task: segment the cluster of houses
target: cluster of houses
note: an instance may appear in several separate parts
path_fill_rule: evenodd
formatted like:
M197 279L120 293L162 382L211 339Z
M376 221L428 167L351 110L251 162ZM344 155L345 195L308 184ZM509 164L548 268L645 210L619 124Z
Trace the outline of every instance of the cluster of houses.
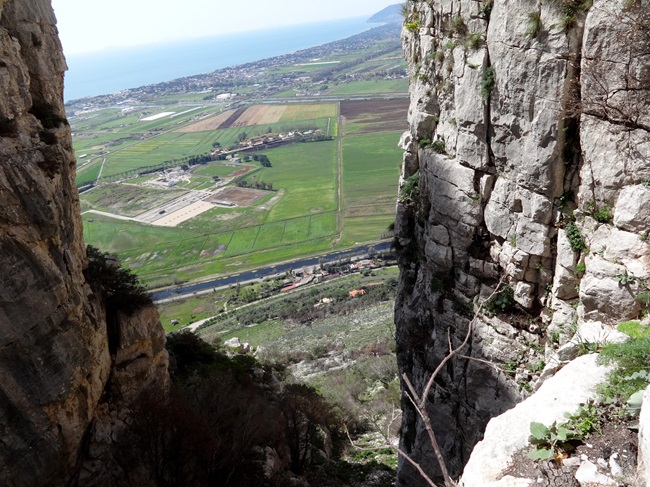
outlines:
M374 261L369 259L364 259L356 262L346 263L336 266L336 272L332 272L322 269L320 265L308 266L293 270L291 273L291 278L284 282L279 292L286 292L313 283L319 283L332 278L345 274L370 270L377 267ZM356 297L356 295L350 297Z

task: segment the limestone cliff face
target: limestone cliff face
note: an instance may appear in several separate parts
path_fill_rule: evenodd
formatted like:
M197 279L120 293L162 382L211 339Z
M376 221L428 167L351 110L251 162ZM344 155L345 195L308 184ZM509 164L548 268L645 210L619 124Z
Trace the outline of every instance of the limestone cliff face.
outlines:
M155 309L129 318L132 336L121 342L119 352L110 357L104 305L85 282L83 274L86 259L75 179L75 163L70 133L63 107L63 77L66 67L49 0L0 0L0 193L0 443L0 485L59 485L75 473L80 462L81 446L110 387L113 401L132 398L135 389L157 382L164 386L167 376L163 334ZM128 375L132 365L139 367L138 380L125 388L123 374ZM146 365L133 363L136 357L147 358ZM125 365L118 371L115 366L118 361ZM109 403L102 407L118 407Z
M591 322L607 327L640 315L650 267L649 221L650 205L650 6L647 1L600 0L582 1L429 0L408 2L402 39L411 74L410 129L401 140L405 150L396 231L402 276L396 306L398 364L419 391L448 349L448 332L454 344L462 340L472 315L503 279L500 293L487 304L489 312L478 316L466 354L496 363L501 370L476 361L454 360L442 370L429 397L430 410L452 473L458 475L489 419L511 407L537 385L542 366L558 360L554 349L565 343L580 324ZM430 472L436 469L425 431L409 402L405 401L401 447ZM402 460L397 485L424 485L418 473ZM556 366L547 365L544 375L552 374Z

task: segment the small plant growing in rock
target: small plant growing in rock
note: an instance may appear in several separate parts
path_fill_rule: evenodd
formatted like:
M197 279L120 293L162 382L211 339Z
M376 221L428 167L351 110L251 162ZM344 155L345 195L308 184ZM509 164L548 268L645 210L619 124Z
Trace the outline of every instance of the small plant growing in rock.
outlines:
M439 154L446 154L445 142L441 139L438 139L431 144L431 147L434 151L435 152Z
M502 369L504 373L509 375L514 376L518 366L518 362L515 360L507 360L503 363L503 367Z
M615 399L622 403L630 399L632 395L638 391L643 390L650 384L650 334L648 328L637 322L628 322L620 324L618 329L628 334L632 338L625 343L606 344L601 351L599 358L602 362L614 364L615 368L609 377L607 384L602 387L601 392L606 398Z
M513 307L515 303L514 298L514 291L512 287L508 285L502 290L493 296L485 305L485 309L488 314L493 316L497 311L505 312L509 310Z
M581 277L586 271L586 266L585 262L578 262L580 263L576 264L575 270L575 274L577 277Z
M418 143L419 147L423 149L431 145L431 139L427 138L421 138Z
M459 34L463 34L466 32L467 28L462 16L458 15L452 19L450 26L451 31Z
M404 184L400 193L400 200L405 202L407 201L416 202L419 197L419 183L420 175L419 171L418 171L407 179Z
M533 39L537 37L541 31L541 14L539 11L535 11L528 14L528 24L525 33L526 37Z
M586 251L587 247L584 239L578 226L573 222L569 222L566 227L566 231L567 237L569 241L570 246L575 250L582 251Z
M543 360L539 360L539 361L531 365L529 369L531 373L536 374L541 373L546 365L546 364Z
M591 401L582 405L581 405L577 412L572 414L568 413L564 415L568 420L567 425L574 433L577 438L586 439L593 433L602 434L601 423L602 425L602 418L598 409L594 403Z
M481 83L481 95L484 100L487 100L490 96L494 88L495 82L495 75L494 68L491 66L487 67L483 73Z
M483 35L480 33L474 33L467 36L464 41L464 46L471 49L477 49L482 45L483 39Z
M479 16L484 19L489 19L494 4L494 0L484 0L481 5L481 7L479 11Z
M419 29L420 28L420 24L418 20L413 20L415 21L407 22L405 23L405 27L408 31L412 33L416 33Z
M633 284L637 281L637 278L631 274L629 274L627 270L624 270L624 271L620 273L616 276L617 278L618 283L623 287L628 285Z
M595 201L596 200L592 200L587 203L587 211L594 219L600 223L611 223L613 217L611 208L609 206L605 206L599 207Z
M571 443L574 438L574 433L570 429L563 425L558 425L556 421L548 428L544 424L537 422L532 422L530 426L531 435L528 440L534 447L533 451L529 452L528 457L534 460L542 460L546 461L555 459L559 460L568 456L567 453L575 449Z

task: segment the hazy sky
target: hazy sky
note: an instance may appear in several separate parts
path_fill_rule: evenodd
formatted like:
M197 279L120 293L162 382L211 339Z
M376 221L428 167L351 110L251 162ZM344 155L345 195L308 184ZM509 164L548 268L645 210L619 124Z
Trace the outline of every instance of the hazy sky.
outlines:
M114 0L103 2L88 0L52 0L58 22L58 26L64 49L68 53L88 52L114 46L127 46L194 37L202 37L232 32L253 30L295 24L302 24L340 18L369 16L387 6L399 2L399 0L226 0Z

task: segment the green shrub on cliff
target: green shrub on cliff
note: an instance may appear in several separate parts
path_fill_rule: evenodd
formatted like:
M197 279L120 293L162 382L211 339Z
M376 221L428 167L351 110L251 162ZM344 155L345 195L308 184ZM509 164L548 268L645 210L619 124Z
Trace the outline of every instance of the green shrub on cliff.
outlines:
M130 315L139 309L152 303L151 299L137 276L129 269L121 267L118 260L106 253L102 252L89 244L86 249L88 260L88 265L84 270L84 276L94 292L98 293L104 297L108 308L112 310L118 310Z

